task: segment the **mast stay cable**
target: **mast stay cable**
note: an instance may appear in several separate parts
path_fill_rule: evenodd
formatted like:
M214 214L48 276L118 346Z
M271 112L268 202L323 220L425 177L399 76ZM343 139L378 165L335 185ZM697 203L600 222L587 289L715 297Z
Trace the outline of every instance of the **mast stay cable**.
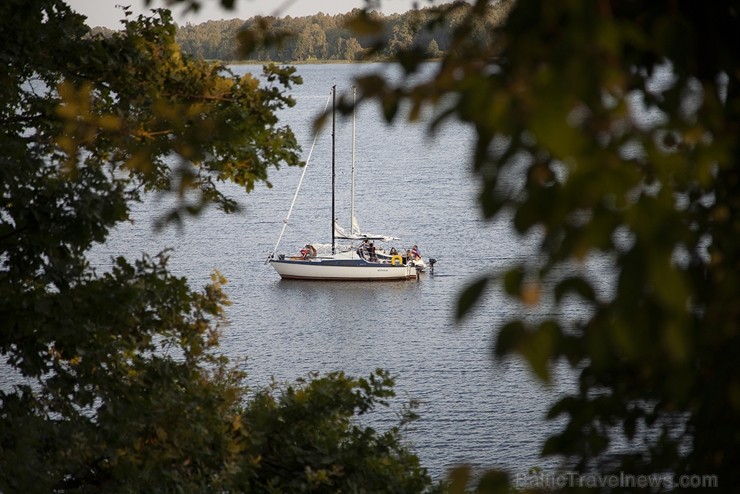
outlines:
M268 256L264 264L266 265L274 256L284 235L291 215L297 199L297 197L305 177L319 134L319 132L316 132L306 160L304 168L287 214L284 220L282 229L276 244L272 251ZM332 94L331 92L327 100L322 114L325 114L329 104L332 99Z

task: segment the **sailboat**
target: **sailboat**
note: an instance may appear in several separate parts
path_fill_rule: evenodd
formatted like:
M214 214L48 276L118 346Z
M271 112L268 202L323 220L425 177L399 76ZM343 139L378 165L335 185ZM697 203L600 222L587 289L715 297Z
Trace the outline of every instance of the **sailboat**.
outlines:
M353 120L353 170L352 193L352 222L350 232L345 232L335 220L335 195L334 191L335 163L336 109L336 86L333 86L330 98L332 102L332 181L331 252L319 252L313 244L306 244L305 248L295 255L275 254L292 211L292 206L284 223L283 230L274 249L269 255L266 262L270 264L283 279L363 281L382 281L415 279L419 270L417 260L399 253L387 254L364 249L374 241L390 241L396 238L385 235L371 235L362 233L354 215L354 116ZM337 240L362 240L363 244L359 248L337 249ZM300 189L316 140L315 138L298 187ZM298 189L293 200L294 206Z

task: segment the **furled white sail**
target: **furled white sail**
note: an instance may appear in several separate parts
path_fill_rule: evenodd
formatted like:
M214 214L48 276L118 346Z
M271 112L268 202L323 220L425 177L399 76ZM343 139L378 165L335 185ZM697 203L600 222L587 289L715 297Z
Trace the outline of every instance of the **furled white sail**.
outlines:
M360 226L355 216L353 214L352 218L352 222L351 229L353 235L362 235Z
M393 240L397 240L399 238L385 235L361 232L358 227L357 231L348 232L344 228L340 226L337 220L334 221L334 231L337 239L348 240L361 240L365 239L374 240L378 240L387 242ZM358 225L355 221L353 226Z

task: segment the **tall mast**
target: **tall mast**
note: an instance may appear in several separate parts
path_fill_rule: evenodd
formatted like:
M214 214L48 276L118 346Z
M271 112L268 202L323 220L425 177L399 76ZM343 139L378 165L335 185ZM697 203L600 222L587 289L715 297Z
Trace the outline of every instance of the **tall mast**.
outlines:
M332 211L331 220L332 250L332 254L335 254L335 232L334 228L335 214L335 177L336 179L335 170L335 132L336 124L335 126L336 94L336 84L332 88Z
M351 234L354 234L355 214L355 150L356 128L356 109L355 105L356 101L356 86L352 86L353 98L353 114L352 137L352 157L351 180L351 216L349 225Z

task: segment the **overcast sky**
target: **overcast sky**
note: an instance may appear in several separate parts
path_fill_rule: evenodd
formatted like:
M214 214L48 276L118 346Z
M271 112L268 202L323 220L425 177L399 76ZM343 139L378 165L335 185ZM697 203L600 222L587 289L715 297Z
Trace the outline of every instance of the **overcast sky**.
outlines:
M331 15L348 12L355 8L360 8L366 5L365 0L236 0L236 10L226 11L220 7L220 0L201 0L201 9L197 14L191 13L183 15L183 5L172 6L174 20L181 25L188 22L196 24L210 20L231 19L235 18L246 19L256 15L305 16L323 12ZM65 0L72 9L87 17L87 24L91 27L102 26L117 30L121 27L120 20L123 16L122 10L115 5L130 5L134 16L147 12L149 8L166 8L166 0L153 0L148 8L144 8L145 0ZM422 7L431 5L429 0L381 0L382 12L386 14L407 12L416 4Z

